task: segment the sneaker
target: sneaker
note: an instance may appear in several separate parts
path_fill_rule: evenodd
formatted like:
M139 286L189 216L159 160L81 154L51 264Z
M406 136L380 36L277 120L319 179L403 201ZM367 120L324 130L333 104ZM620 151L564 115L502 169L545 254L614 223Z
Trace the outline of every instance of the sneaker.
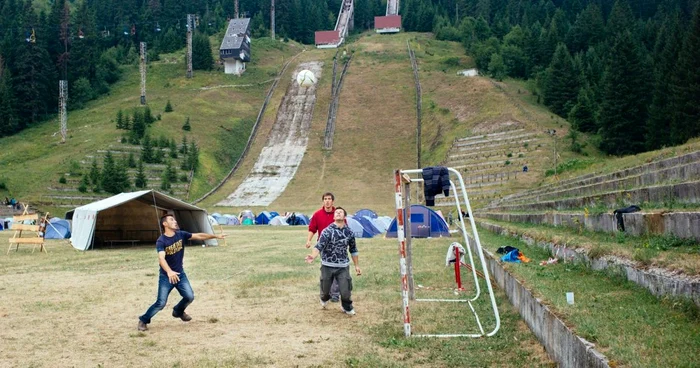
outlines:
M192 317L188 315L188 314L184 312L180 315L178 315L173 311L172 317L179 318L183 321L187 322L192 320Z
M326 307L328 303L328 301L326 301L324 302L323 300L319 299L321 307L324 309L326 309Z
M144 331L148 330L147 324L146 324L140 320L139 320L137 329L139 330L137 331Z
M350 315L356 315L356 313L354 309L352 309L348 311L346 310L341 306L341 309L345 314Z
M330 301L334 303L336 303L340 301L339 298L331 298Z

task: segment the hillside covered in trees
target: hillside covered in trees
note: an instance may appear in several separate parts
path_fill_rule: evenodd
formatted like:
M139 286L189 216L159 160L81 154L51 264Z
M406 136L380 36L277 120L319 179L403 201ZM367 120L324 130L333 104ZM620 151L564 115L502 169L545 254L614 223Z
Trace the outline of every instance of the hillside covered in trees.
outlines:
M480 70L497 79L509 77L529 80L540 101L557 114L568 119L577 131L594 134L601 149L610 154L623 155L680 144L700 134L700 3L696 0L477 0L404 0L401 4L404 31L435 32L437 39L461 42ZM151 61L160 54L175 51L185 46L186 14L197 14L197 30L193 44L197 51L211 48L206 36L220 32L234 13L233 1L212 0L178 1L171 0L125 1L101 0L57 0L45 3L28 0L0 0L0 136L10 135L57 113L58 79L67 79L69 84L69 109L80 108L85 102L108 92L110 85L119 79L120 65L137 63L139 42L147 42ZM314 31L333 28L341 0L276 0L276 32L280 37L313 44ZM253 37L269 35L270 0L240 0L241 15L252 17ZM359 32L373 28L373 16L384 14L385 0L355 0L355 31ZM195 68L210 69L213 58L194 61Z
M610 154L623 155L680 144L700 134L700 10L698 0L535 0L531 1L511 0L404 0L402 4L403 27L408 31L434 32L438 39L459 41L474 58L478 68L496 79L507 77L530 79L541 101L555 113L568 119L578 131L597 134L600 149Z
M58 110L58 80L68 79L68 109L82 108L84 103L108 92L111 84L120 79L120 65L134 64L138 62L139 42L147 42L149 60L157 60L159 54L173 52L186 46L186 14L196 14L196 33L193 40L194 58L193 63L194 69L210 69L214 59L202 51L211 49L207 36L224 30L228 20L234 16L234 1L212 0L178 1L174 0L74 0L35 1L29 0L0 0L0 137L11 135L56 114ZM276 32L279 37L297 40L306 43L313 43L314 31L334 27L341 0L277 0ZM252 17L253 37L269 36L270 24L270 0L241 0L239 7L242 16ZM374 14L384 14L384 5L378 0L357 0L355 21L359 29L371 28Z

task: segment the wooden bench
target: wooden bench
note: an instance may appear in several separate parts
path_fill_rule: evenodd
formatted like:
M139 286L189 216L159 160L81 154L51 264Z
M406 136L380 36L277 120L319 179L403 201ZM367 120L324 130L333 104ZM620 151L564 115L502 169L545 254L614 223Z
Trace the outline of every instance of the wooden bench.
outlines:
M140 240L130 239L122 239L118 240L105 240L105 242L109 243L111 248L115 243L120 244L129 244L130 242L131 246L133 246L137 243L141 241Z
M44 245L44 237L46 224L48 223L48 212L44 217L40 219L38 214L28 214L28 205L23 204L24 208L23 214L18 216L13 216L13 223L10 229L15 230L14 236L9 239L8 255L13 245L14 245L17 252L20 244L33 244L32 252L34 252L36 245L40 245L40 252L48 252ZM23 231L36 233L36 236L22 238L21 236ZM38 225L23 224L24 221L39 221Z

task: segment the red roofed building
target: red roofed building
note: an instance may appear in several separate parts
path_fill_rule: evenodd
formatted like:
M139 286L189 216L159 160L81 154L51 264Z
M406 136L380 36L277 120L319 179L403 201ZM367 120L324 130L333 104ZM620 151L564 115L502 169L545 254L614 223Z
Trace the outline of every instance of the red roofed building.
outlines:
M400 31L401 25L401 15L390 15L388 16L376 16L374 21L375 23L375 29L377 33L396 33Z
M323 47L330 48L337 47L341 40L340 33L337 29L332 31L315 31L315 45L319 48L325 48Z

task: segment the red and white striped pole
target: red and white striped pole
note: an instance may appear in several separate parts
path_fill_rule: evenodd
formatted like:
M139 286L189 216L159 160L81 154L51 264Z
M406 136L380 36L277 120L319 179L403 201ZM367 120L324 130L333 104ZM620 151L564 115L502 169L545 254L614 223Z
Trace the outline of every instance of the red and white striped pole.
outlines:
M457 285L457 290L459 291L463 291L464 289L462 286L461 280L460 263L460 252L459 247L455 246L454 248L455 258L455 277Z
M399 242L400 268L403 306L404 326L404 332L407 337L411 335L411 331L409 307L409 292L406 255L406 243L404 229L404 208L402 190L402 182L400 170L395 170L395 197L397 213L397 238Z

